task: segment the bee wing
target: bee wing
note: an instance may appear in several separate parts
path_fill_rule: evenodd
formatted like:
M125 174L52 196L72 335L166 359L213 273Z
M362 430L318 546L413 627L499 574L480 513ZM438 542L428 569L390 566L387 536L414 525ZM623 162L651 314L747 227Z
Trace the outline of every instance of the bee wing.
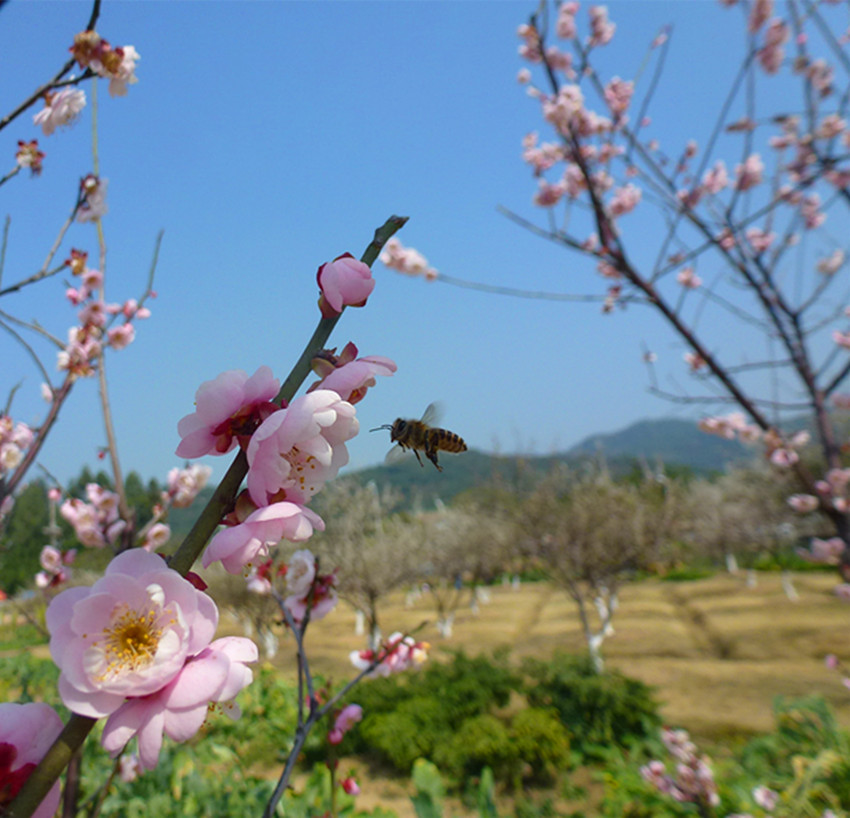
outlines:
M409 450L404 449L399 445L394 445L388 452L384 461L386 465L395 465L404 461L412 452Z
M422 422L429 426L433 426L438 425L444 413L443 409L443 405L439 402L432 402L426 409L421 419Z

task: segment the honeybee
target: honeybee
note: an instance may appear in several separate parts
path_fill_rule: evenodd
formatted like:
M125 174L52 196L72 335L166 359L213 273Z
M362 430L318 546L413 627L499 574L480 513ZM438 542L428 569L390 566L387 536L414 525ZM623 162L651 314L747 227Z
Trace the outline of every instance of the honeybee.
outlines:
M420 420L398 418L393 423L380 426L369 431L385 429L390 431L391 441L398 444L389 450L385 463L394 463L401 459L408 450L413 452L421 466L425 467L419 455L421 450L439 471L443 471L438 461L438 452L442 450L451 453L459 453L467 450L467 445L460 436L452 432L432 425L438 421L440 410L438 404L432 403L426 409Z

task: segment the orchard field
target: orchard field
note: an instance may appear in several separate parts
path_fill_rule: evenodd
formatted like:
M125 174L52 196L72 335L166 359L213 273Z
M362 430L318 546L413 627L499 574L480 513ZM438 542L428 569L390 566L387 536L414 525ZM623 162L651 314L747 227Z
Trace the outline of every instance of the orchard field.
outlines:
M775 696L798 697L818 692L832 704L843 724L850 727L850 694L840 683L838 676L824 667L824 657L831 652L850 660L846 605L834 596L835 578L829 573L805 573L794 576L800 599L792 604L781 590L779 573L758 573L756 588L746 587L745 577L720 574L710 578L685 582L650 580L625 585L615 625L616 634L605 642L606 665L656 687L665 723L686 728L701 740L716 741L768 730L773 724L772 703ZM382 617L396 627L412 629L430 619L419 634L436 648L461 649L474 655L508 645L512 657L547 657L559 649L580 654L585 648L573 602L548 582L523 583L519 590L494 585L490 604L482 605L478 617L465 605L459 610L452 639L443 640L437 635L427 597L420 598L412 607L405 607L403 593L392 596ZM340 680L351 674L346 651L363 648L365 639L354 634L354 612L341 605L337 615L315 623L307 638L315 672ZM283 671L293 668L291 642L283 642L273 663ZM433 660L440 661L440 649L433 652Z

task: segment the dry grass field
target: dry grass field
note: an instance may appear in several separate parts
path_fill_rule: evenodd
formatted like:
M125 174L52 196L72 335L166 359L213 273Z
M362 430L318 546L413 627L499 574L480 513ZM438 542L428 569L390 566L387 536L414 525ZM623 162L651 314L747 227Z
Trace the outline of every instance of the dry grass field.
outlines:
M687 728L698 738L712 743L767 730L772 726L772 702L775 696L793 697L821 693L837 711L843 724L850 726L850 695L835 672L825 669L823 657L832 652L850 664L850 605L834 597L835 575L805 573L794 577L800 600L791 603L782 592L779 574L761 573L756 588L746 588L743 577L721 576L690 582L643 581L624 587L614 625L616 633L604 643L603 652L608 665L656 687L666 723ZM406 609L403 594L394 595L380 613L384 633L414 628L427 621L417 636L432 643L434 659L439 660L442 646L475 654L508 645L514 658L550 656L555 650L581 651L583 647L575 606L563 592L546 583L524 583L519 590L498 586L491 589L491 600L476 617L470 609L467 595L457 615L452 639L441 641L434 626L435 615L426 595ZM364 637L354 635L354 614L344 603L328 618L312 625L308 634L308 650L313 671L339 681L351 677L348 652L365 647ZM293 667L291 642L284 642L273 663L285 671Z

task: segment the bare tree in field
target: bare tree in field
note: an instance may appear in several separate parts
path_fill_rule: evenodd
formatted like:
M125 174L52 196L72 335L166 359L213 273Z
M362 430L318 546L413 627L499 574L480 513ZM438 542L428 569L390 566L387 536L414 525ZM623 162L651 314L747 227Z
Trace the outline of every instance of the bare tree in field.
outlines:
M705 419L704 428L724 436L760 440L773 467L790 471L808 499L800 509L820 509L846 544L850 541L848 475L831 407L848 408L850 396L840 391L850 373L850 336L845 233L850 205L850 128L845 117L850 88L850 62L843 40L847 20L838 7L801 0L780 4L727 0L715 12L727 15L729 33L722 43L726 60L740 54L740 66L724 96L705 102L717 111L713 126L683 144L666 144L647 118L653 106L665 105L663 61L676 42L666 29L651 44L648 64L632 80L617 53L620 37L603 6L590 7L586 21L576 4L544 5L520 30L522 53L529 64L520 77L538 103L547 141L530 134L523 151L539 186L534 202L549 212L545 228L510 214L528 229L586 258L589 290L599 292L605 313L638 303L650 307L680 341L694 388L662 387L653 375L653 391L674 400L734 407L739 413ZM821 462L816 472L806 468L797 451L807 438L786 429L785 420L803 416L817 443ZM850 581L850 548L845 548L840 570ZM644 250L647 235L654 235L654 257ZM694 73L705 70L694 55Z
M598 672L603 668L601 649L604 639L613 634L612 620L618 607L620 586L637 570L654 562L659 551L674 534L680 518L681 502L678 490L663 483L616 483L606 474L577 478L562 471L549 476L518 508L518 526L552 580L570 596L576 604L588 650Z
M782 565L796 541L804 534L816 533L792 511L786 500L789 490L790 476L777 482L776 475L763 467L733 469L714 481L702 480L693 482L688 490L687 531L684 538L700 552L715 561L723 560L730 571L736 570L739 559L748 569L748 584L755 584L753 565L760 556L770 556ZM782 567L782 586L789 599L796 601L797 597L788 568Z
M414 553L418 542L412 523L404 516L389 514L399 501L390 488L379 491L372 485L360 486L350 481L338 481L325 487L323 500L333 511L333 521L323 533L314 537L315 548L327 569L339 569L337 589L340 597L365 616L370 649L375 649L380 642L379 605L390 593L411 581L415 575Z

